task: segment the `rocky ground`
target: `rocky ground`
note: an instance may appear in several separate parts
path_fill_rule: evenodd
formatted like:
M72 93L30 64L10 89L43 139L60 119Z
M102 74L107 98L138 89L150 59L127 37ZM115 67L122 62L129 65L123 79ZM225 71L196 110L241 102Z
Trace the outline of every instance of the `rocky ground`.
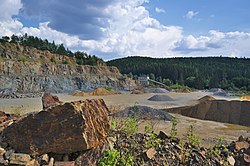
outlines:
M51 166L70 165L128 165L210 165L225 165L248 166L250 163L250 137L240 137L236 140L227 144L222 138L217 141L209 148L202 147L199 138L194 131L193 126L189 127L185 140L178 137L177 120L166 113L164 114L159 114L152 108L138 106L141 114L152 113L153 117L157 114L158 118L169 118L166 120L172 120L169 134L163 131L155 132L154 127L155 123L151 117L147 116L145 124L145 118L140 120L134 117L124 116L127 118L115 117L107 117L113 114L107 107L104 101L100 99L70 102L66 103L60 101L58 97L45 94L42 99L43 103L43 110L39 112L27 114L21 117L11 114L1 113L0 129L0 161L1 165L47 165ZM125 110L123 114L131 115L131 112ZM144 123L143 130L137 130Z

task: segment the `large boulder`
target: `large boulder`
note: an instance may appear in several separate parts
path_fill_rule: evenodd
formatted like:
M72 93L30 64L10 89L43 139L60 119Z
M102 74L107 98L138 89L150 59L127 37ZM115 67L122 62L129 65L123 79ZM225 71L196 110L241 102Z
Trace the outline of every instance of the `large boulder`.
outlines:
M83 150L87 150L91 148L99 146L105 140L107 132L109 131L110 127L108 119L108 109L102 98L97 100L92 100L78 101L56 106L42 111L38 113L34 113L30 114L9 126L3 132L3 136L5 140L16 152L27 153L33 155L38 155L53 152L51 153L62 154L71 153Z

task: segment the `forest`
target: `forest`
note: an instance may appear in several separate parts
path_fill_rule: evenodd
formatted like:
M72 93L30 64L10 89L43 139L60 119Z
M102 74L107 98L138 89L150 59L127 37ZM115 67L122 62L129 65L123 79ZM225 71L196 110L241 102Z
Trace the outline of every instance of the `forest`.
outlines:
M1 43L5 43L6 42L19 44L25 46L33 47L39 50L47 50L51 52L51 53L63 55L71 57L73 57L76 59L76 63L80 65L90 65L105 64L105 62L100 58L94 55L90 55L85 52L78 51L73 53L71 50L65 48L63 44L55 44L55 42L50 42L46 39L43 40L43 39L25 34L22 36L18 36L13 34L11 37L6 36L2 36L2 37L0 40Z
M175 84L182 85L197 89L222 88L227 90L246 91L250 91L250 58L233 58L225 57L219 56L221 57L200 57L166 58L133 57L130 57L112 60L106 63L111 66L116 66L122 73L127 75L127 76L135 78L142 75L147 75L151 78L161 82L167 85L171 85Z

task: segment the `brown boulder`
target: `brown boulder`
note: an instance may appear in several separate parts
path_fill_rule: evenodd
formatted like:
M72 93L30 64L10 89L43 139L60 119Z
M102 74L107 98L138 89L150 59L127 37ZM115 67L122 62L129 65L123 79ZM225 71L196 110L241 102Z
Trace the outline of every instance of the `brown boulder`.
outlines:
M58 105L62 104L63 102L59 100L60 99L56 96L54 96L49 93L44 93L42 97L42 99L43 109L47 109Z
M39 155L52 152L52 153L61 154L71 153L82 150L86 150L99 145L103 142L110 127L108 120L108 109L102 99L92 100L78 101L56 106L47 110L44 110L38 113L30 114L17 122L12 124L2 132L6 142L17 151L34 155Z

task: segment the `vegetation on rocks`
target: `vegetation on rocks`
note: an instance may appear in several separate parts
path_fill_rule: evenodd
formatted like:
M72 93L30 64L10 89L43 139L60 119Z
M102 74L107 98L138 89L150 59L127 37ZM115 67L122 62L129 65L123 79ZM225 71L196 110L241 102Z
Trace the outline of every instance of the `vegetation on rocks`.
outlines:
M250 154L249 148L250 140L249 138L240 137L238 141L227 144L223 141L223 138L220 138L219 141L209 148L205 148L201 146L199 140L198 136L194 134L194 128L190 126L187 133L187 141L181 140L174 136L178 132L174 129L178 122L174 119L172 121L173 126L171 127L175 134L168 135L162 131L158 134L151 130L148 124L145 125L144 133L133 132L132 134L124 130L120 129L114 128L108 133L108 137L112 137L115 138L113 149L106 151L103 156L98 165L105 166L109 166L113 165L122 166L128 166L135 165L133 166L146 165L190 165L194 166L203 165L222 165L224 166L229 165L244 166L249 164L248 158ZM249 146L242 145L242 141ZM117 123L116 126L120 126ZM127 119L122 119L125 121ZM120 121L115 121L118 123Z
M74 58L77 64L80 65L94 65L105 64L105 63L102 59L97 57L98 56L88 54L85 52L78 51L73 53L71 50L65 48L63 44L55 44L55 42L50 42L46 39L42 39L37 37L31 36L30 36L26 34L22 36L18 36L13 34L11 37L5 36L4 36L0 39L0 43L5 44L5 43L9 43L21 45L26 47L32 47L42 51L48 51L54 54L64 55L70 57ZM53 63L56 63L58 59L52 58L49 60ZM62 61L62 64L67 64L70 62L66 59ZM27 62L28 58L27 60L24 55L22 59L22 60Z

